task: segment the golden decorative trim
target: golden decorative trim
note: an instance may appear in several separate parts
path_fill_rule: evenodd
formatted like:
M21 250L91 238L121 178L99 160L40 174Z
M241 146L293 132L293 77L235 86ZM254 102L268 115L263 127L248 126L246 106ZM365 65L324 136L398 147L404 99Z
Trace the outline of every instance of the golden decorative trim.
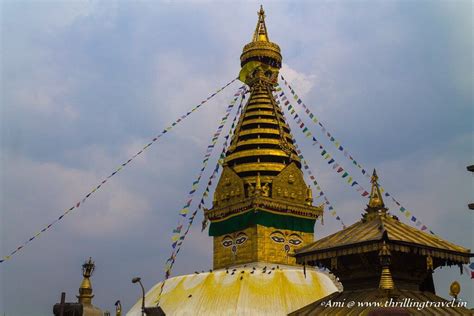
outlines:
M315 206L296 203L264 197L252 197L228 206L222 207L215 207L209 210L205 211L205 217L214 222L222 221L231 217L236 216L257 208L265 209L265 211L272 212L276 214L291 214L292 216L304 218L315 219L322 215L325 206Z
M258 128L254 129L244 130L239 131L239 135L244 135L261 134L271 134L278 135L280 134L278 130L274 129L262 128Z
M245 119L242 124L243 126L253 124L276 124L274 125L282 124L275 119L260 118L257 118L255 119Z
M322 249L317 252L306 253L303 249L300 253L296 253L296 256L301 263L305 261L317 261L334 257L346 256L348 255L379 251L382 244L382 241L372 241L367 243L355 245L350 245L345 247L329 249ZM438 251L413 245L409 246L397 243L393 241L387 242L388 250L421 255L426 255L430 254L433 257L464 263L470 263L470 254L468 253L460 254L462 253L452 253L445 251Z
M260 144L268 144L279 145L279 139L261 138L256 138L258 139L239 140L236 145L236 147L243 146L243 145Z
M272 43L258 42L250 43L244 46L244 52L241 54L240 59L242 64L248 60L254 57L266 57L271 58L281 64L282 60L282 56L279 49L278 45Z
M269 116L273 116L273 112L271 111L261 110L259 110L257 111L246 112L244 115L244 118L252 117L262 115ZM281 117L281 115L278 116Z
M239 173L243 172L256 171L254 172L261 171L275 171L279 172L285 168L285 164L281 163L270 163L264 162L266 163L247 163L241 164L234 166L232 166L235 172Z
M288 157L288 156L283 150L277 149L247 149L249 150L245 150L234 153L228 156L226 160L230 162L231 161L235 159L244 157L263 156L271 156Z

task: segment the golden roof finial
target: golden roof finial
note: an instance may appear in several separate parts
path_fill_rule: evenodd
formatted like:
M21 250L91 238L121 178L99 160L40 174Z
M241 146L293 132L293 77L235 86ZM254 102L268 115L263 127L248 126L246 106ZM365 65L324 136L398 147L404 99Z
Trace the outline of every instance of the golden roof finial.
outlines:
M395 286L393 281L389 267L391 262L391 254L385 241L384 240L381 248L379 252L379 257L382 268L379 286L380 289L385 290L393 290Z
M275 43L270 42L265 21L265 12L262 5L258 13L258 21L253 36L252 41L244 46L243 51L240 57L242 67L251 62L255 62L249 66L252 69L247 69L248 73L251 73L253 68L257 67L258 65L264 65L279 69L281 68L282 59L280 47ZM255 65L255 63L259 64Z
M372 187L368 206L371 208L384 208L385 206L383 200L382 195L380 191L379 185L377 181L378 177L375 169L374 168L373 174L371 178Z
M264 41L269 42L268 34L267 31L265 23L265 13L263 9L263 8L262 4L258 13L258 20L255 32L254 31L253 42L260 41Z
M95 269L95 264L90 257L89 260L82 265L82 269L83 279L81 283L81 285L79 289L78 302L83 304L86 305L91 305L92 301L92 298L95 296L91 293L93 292L91 284L90 278L92 274Z

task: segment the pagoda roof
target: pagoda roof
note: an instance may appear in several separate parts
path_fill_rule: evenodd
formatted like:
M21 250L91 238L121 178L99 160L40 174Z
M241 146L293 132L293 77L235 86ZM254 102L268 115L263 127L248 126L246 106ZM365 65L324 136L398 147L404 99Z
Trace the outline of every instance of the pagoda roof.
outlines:
M417 253L423 255L428 255L461 263L468 263L471 256L470 250L447 241L435 235L420 230L403 223L396 217L388 213L382 212L373 216L368 216L348 227L313 243L298 250L296 254L297 257L304 257L313 260L323 259L336 256L374 251L378 251L380 243L385 240L391 249L404 252Z
M344 229L297 250L296 255L297 259L305 257L300 261L318 260L341 256L375 251L379 251L382 242L386 242L390 250L408 253L413 253L425 256L430 256L459 263L468 263L471 256L470 250L447 241L435 235L410 226L399 221L397 217L390 214L384 203L378 181L378 176L375 169L371 178L372 187L369 202L361 220Z

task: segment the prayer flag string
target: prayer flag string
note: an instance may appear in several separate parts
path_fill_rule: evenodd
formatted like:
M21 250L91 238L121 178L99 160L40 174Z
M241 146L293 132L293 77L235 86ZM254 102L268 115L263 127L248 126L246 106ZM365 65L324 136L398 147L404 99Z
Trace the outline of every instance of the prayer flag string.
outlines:
M340 222L344 230L346 227L342 219L337 213L335 209L328 199L326 195L321 188L319 183L317 181L310 168L309 167L307 162L303 156L301 151L298 147L295 141L294 144L298 155L301 160L303 167L308 173L309 177L314 185L317 191L317 198L322 197L324 200L324 204L328 206L328 211L330 215ZM324 224L323 220L322 219L322 224Z
M344 230L346 227L341 217L336 213L334 206L330 202L320 185L317 181L302 153L297 144L295 139L293 137L293 143L295 147L297 153L303 165L303 169L307 171L308 174L311 181L315 187L317 192L316 199L322 197L324 201L324 204L328 206L328 210L330 215L340 222ZM275 97L277 103L280 103L278 93ZM286 121L286 115L282 110L282 113ZM324 220L322 218L321 223L324 224Z
M208 181L199 203L195 210L189 218L187 227L184 233L180 234L177 240L176 246L173 247L173 251L171 255L167 260L165 266L165 277L161 285L160 290L157 301L158 306L165 283L168 278L169 278L177 256L181 249L181 247L190 229L199 210L203 208L206 199L209 195L210 187L213 183L213 181L216 177L221 164L222 165L229 139L230 139L235 129L236 120L242 108L243 101L245 98L246 89L239 89L239 95L235 94L235 96L242 96L239 106L233 119L229 134L224 137L224 141L222 146L222 150L215 167ZM235 104L236 99L234 99L231 104ZM206 222L206 218L203 222L203 231L204 229L204 223ZM226 113L227 117L230 112ZM214 137L213 140L214 143Z
M233 99L228 106L224 115L221 119L218 127L216 131L212 136L211 143L207 147L206 152L202 161L202 166L196 179L192 184L191 190L190 190L186 199L186 202L183 206L179 211L180 218L178 224L174 230L173 228L173 234L171 238L172 244L173 254L175 249L180 241L182 227L185 220L189 212L190 207L192 203L196 190L197 190L203 174L208 164L209 159L221 134L225 124L233 108L239 97L245 93L245 89L243 85L234 95Z
M282 88L277 88L277 103L279 104L286 100L283 104L289 112L292 117L306 138L312 139L314 145L319 144L320 154L323 158L330 166L332 163L332 168L342 179L359 193L363 197L368 197L369 192L357 182L341 164L337 163L333 157L329 154L318 140L314 136L311 131L309 131L305 124L302 121L298 114L295 114L295 110L285 96L284 92L280 92Z
M155 137L139 151L126 161L123 163L108 176L104 179L80 200L62 213L58 218L51 222L42 229L36 233L22 244L16 248L9 254L0 259L0 264L8 260L26 246L52 227L58 222L75 209L77 209L98 190L106 184L109 180L111 178L117 174L125 167L131 163L136 157L140 155L157 141L165 134L190 115L215 96L237 80L237 78L235 78L202 101L185 114L181 116L171 124L163 130L160 134Z
M293 97L292 98L295 102L303 108L306 115L310 118L313 123L318 125L322 132L338 150L342 152L346 158L348 158L361 172L364 176L370 179L370 173L358 162L355 159L345 148L340 141L339 141L333 136L296 93L289 83L285 79L282 74L280 75L285 85L290 91ZM383 186L380 186L381 191L384 192L385 197L390 197L392 201L396 204L399 211L404 214L407 219L423 231L427 230L432 234L436 234L431 230L429 230L427 225L424 224L406 208L392 195L383 188ZM293 114L296 112L294 108L290 103L291 98L287 98L280 86L277 90L282 97L282 101L289 111ZM355 180L350 186L356 186L359 192L363 196L368 197L369 193L361 188ZM324 150L323 158L329 159L328 164L331 164L335 162L331 155ZM341 176L348 179L348 183L353 179L346 170ZM333 164L333 169L343 171L337 164ZM316 138L312 137L314 142L317 143ZM307 129L303 132L308 135ZM298 118L298 113L294 116ZM321 144L319 142L321 150Z

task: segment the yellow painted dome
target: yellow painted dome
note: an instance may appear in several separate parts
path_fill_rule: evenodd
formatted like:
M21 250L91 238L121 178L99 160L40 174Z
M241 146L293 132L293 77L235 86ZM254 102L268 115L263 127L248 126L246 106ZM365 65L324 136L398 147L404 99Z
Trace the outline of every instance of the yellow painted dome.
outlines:
M302 266L285 266L260 263L256 263L208 272L174 277L166 281L161 299L160 305L167 315L285 315L328 295L334 292L342 290L340 283L336 281L333 275L311 268L306 268L306 277ZM146 295L146 306L156 306L158 296L161 286L161 282L153 287ZM127 316L141 316L141 299L127 312Z

